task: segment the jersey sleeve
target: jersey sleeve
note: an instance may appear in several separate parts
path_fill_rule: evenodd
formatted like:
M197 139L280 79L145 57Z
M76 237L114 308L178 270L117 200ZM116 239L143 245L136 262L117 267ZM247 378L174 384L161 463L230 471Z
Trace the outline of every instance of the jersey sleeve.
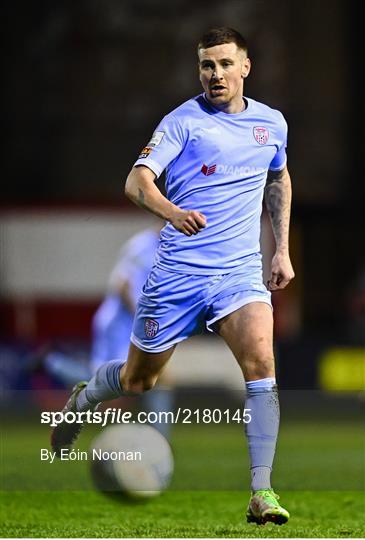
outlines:
M277 141L278 139L277 147L277 151L269 166L269 170L276 171L280 171L285 167L287 160L286 152L287 142L287 137L288 129L287 124L283 116L280 112L280 121L278 122Z
M147 146L143 148L134 166L144 165L149 168L159 177L165 168L180 154L184 147L187 137L186 133L178 120L175 116L170 114L163 118L153 134L153 135Z

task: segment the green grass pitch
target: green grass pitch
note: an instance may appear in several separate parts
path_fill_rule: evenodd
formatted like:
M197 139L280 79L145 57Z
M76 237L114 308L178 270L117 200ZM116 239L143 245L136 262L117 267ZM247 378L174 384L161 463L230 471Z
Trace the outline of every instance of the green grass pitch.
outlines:
M274 487L280 494L282 503L291 513L290 522L280 527L270 524L259 526L246 523L244 514L249 495L248 488L247 454L241 427L236 425L175 426L172 438L176 469L171 489L158 498L142 503L128 502L96 492L92 487L87 462L47 464L39 460L39 448L48 446L48 429L44 426L18 423L5 425L2 438L1 483L1 535L9 537L285 537L361 537L365 535L365 435L361 422L348 423L308 422L282 424L274 476ZM79 449L86 449L95 433L91 427L87 427L81 438Z

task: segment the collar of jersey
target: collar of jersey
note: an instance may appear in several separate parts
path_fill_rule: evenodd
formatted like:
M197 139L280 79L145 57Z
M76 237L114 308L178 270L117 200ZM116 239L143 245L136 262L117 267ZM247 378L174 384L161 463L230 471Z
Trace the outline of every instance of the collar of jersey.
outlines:
M246 114L247 111L249 107L249 101L246 97L242 97L242 98L246 105L245 109L243 111L236 113L226 113L214 107L209 101L206 96L206 95L205 91L202 95L204 99L208 105L216 114L227 117L238 117L238 116Z

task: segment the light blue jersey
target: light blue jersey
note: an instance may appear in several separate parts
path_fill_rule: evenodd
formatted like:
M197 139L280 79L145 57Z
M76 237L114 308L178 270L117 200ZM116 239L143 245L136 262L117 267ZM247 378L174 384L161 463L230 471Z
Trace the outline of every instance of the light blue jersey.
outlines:
M260 251L259 240L263 193L268 170L281 170L286 164L287 125L280 112L249 98L245 98L247 108L241 113L229 114L216 110L209 104L203 94L184 103L165 117L160 123L147 147L142 152L135 164L147 166L159 177L165 169L167 198L182 209L201 211L207 217L207 227L197 234L189 237L176 230L170 223L163 228L155 263L161 269L181 273L204 275L231 273Z

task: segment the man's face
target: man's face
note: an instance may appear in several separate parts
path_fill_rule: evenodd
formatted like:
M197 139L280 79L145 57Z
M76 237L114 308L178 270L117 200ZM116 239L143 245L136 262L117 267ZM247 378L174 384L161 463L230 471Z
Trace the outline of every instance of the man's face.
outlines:
M250 61L243 50L237 48L236 43L227 43L204 49L199 49L198 53L199 57L199 70L200 80L206 94L210 102L218 108L222 108L234 101L242 103L243 87L243 80L248 74L250 70Z

